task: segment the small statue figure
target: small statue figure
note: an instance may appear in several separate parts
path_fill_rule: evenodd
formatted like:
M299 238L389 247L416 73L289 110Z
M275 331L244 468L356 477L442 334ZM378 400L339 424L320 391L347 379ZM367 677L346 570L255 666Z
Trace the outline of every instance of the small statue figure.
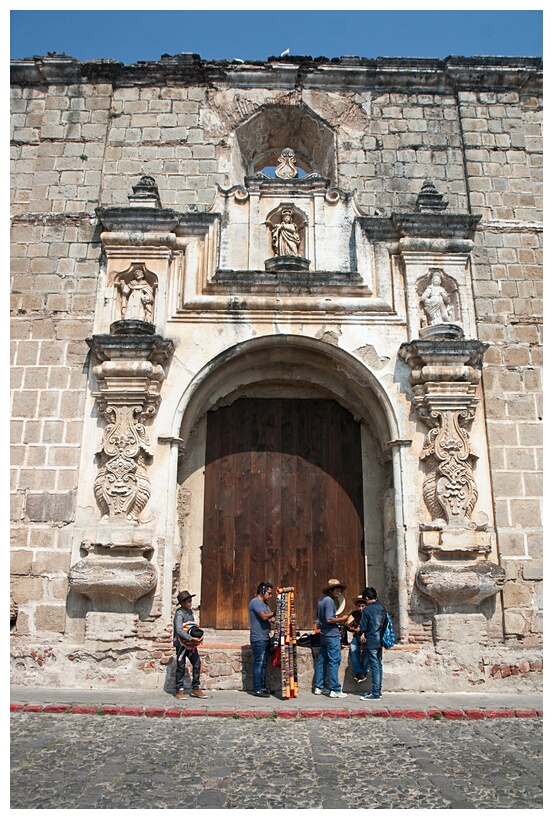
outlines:
M136 319L151 323L153 318L154 298L154 292L152 287L145 278L143 266L139 266L133 272L133 278L127 283L122 277L116 284L121 293L121 313L122 319Z
M435 271L432 276L431 282L422 295L421 300L428 319L428 324L431 326L449 322L452 316L452 308L448 293L442 285L442 278L439 272Z
M290 148L284 148L278 160L278 164L275 170L275 176L284 179L294 178L298 176L298 171L296 164L295 152Z
M273 225L267 223L271 229L272 233L272 246L276 256L299 256L300 240L299 230L292 217L292 209L284 209L281 214L282 220L279 224Z

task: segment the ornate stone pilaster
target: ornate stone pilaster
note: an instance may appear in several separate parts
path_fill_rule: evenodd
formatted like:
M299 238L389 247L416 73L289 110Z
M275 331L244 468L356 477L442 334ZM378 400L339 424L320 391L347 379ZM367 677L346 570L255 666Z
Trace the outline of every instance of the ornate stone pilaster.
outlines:
M174 349L172 341L155 334L155 325L137 320L113 322L110 334L97 335L85 340L99 363L92 368L99 388L94 392L99 412L107 421L99 450L100 466L94 484L94 491L102 516L90 541L80 544L87 555L71 567L69 583L72 590L88 598L95 612L129 612L129 618L136 601L154 589L157 582L157 570L149 559L154 551L151 529L141 524L140 515L150 498L151 490L148 470L153 454L145 421L155 415L161 399L160 393L165 374L163 366L167 364Z
M160 388L165 375L162 364L168 360L173 350L173 343L155 334L155 326L137 320L114 322L111 335L97 335L86 341L101 363L92 369L98 383L98 391L93 393L98 402L98 409L107 422L98 454L102 463L94 484L94 493L103 517L124 517L137 521L150 496L150 482L147 475L147 465L153 457L144 420L155 415L160 399Z
M443 325L445 336L417 340L401 347L401 355L413 369L409 380L413 386L413 405L419 418L430 428L424 442L421 458L428 466L423 490L424 500L432 516L432 524L440 526L476 528L476 524L469 520L478 496L472 468L477 457L471 449L469 431L478 401L476 391L481 375L480 371L482 356L487 346L481 342L463 339L461 329L454 325Z
M427 467L423 485L423 499L431 517L430 523L420 523L420 547L426 561L417 572L416 582L419 589L436 601L440 612L475 612L482 600L497 593L504 583L504 570L485 559L491 550L491 537L484 512L472 518L478 499L478 489L474 475L474 466L478 457L471 447L470 431L479 399L476 393L480 381L483 355L488 345L475 340L465 339L461 328L451 323L421 329L421 338L402 345L399 353L411 368L410 382L413 386L413 406L420 420L428 427L420 457Z

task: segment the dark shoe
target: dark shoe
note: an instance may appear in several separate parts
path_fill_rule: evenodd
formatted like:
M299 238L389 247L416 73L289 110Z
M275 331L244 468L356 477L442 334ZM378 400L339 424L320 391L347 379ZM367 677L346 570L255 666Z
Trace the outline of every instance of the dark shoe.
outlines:
M191 696L199 698L207 698L208 695L202 691L198 688L196 689L192 689L191 694Z
M253 695L257 697L261 697L265 698L270 697L270 693L268 691L261 690L259 691L255 691Z
M371 694L367 693L360 697L360 700L377 700L381 698L381 694Z
M179 699L187 699L187 695L185 694L184 690L181 689L176 692L175 697Z
M360 674L356 674L355 676L357 683L361 683L365 681L367 679L367 675Z

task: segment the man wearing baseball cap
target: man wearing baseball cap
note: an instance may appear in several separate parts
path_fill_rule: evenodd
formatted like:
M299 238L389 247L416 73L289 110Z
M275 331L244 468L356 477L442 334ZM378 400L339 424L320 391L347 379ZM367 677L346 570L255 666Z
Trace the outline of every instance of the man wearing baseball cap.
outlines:
M178 594L177 599L179 604L174 617L173 642L176 652L176 675L175 679L176 697L180 699L186 699L184 688L185 662L187 658L192 666L192 687L191 696L206 699L207 695L200 689L200 675L201 665L200 658L197 648L203 640L203 632L198 636L192 636L189 625L186 629L186 624L194 623L194 616L192 610L192 598L197 595L191 595L187 589ZM197 627L192 631L202 632Z
M320 636L321 642L315 670L315 681L314 694L321 694L326 692L324 685L326 673L328 669L330 698L347 697L346 693L342 691L338 676L338 671L341 660L341 639L339 625L347 620L348 614L337 616L336 609L336 603L341 594L346 588L337 578L331 578L323 591L323 595L318 602L317 615L317 620L320 630Z

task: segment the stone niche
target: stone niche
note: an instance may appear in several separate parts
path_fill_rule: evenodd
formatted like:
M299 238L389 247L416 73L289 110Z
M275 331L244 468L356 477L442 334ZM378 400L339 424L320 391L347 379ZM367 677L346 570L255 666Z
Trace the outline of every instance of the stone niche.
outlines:
M355 221L360 214L353 195L331 186L330 180L313 173L301 178L272 178L261 172L254 176L246 178L243 186L235 186L227 190L219 188L211 211L221 214L220 248L216 272L212 279L213 285L234 286L237 292L269 292L280 285L290 288L311 288L313 292L325 292L338 286L342 292L368 295L361 271L368 272L368 265L364 263L368 249L363 235Z

